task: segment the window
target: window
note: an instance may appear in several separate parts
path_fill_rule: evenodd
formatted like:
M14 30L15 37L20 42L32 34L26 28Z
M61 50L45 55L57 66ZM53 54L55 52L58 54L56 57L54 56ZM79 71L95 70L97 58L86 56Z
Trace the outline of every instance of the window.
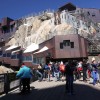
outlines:
M0 56L2 56L2 51L0 51Z
M6 57L6 53L5 54L4 52L3 57Z
M11 57L11 53L7 53L7 57Z
M20 54L17 54L17 59L20 59Z
M27 56L26 59L26 61L32 61L32 57L31 56Z
M41 62L39 63L44 63L45 62L45 58L41 57Z
M33 63L35 64L39 64L39 58L33 58Z
M74 48L74 42L70 42L71 46L71 48Z
M27 55L25 60L28 61L28 57Z
M92 14L92 17L95 17L95 14Z
M88 15L90 15L90 12L87 12Z
M23 61L25 61L26 57L24 56L22 56Z
M11 59L16 59L16 54L12 55L11 54Z
M35 58L33 58L33 63L37 64L35 63L37 63L37 59Z
M34 65L35 64L39 64L44 62L44 58L43 57L39 57L39 58L34 57L33 60Z
M96 16L95 13L92 13L92 17L95 17Z
M32 56L23 56L23 61L32 61Z
M63 43L60 43L60 49L63 49Z
M70 40L63 40L63 45L66 46L70 46Z

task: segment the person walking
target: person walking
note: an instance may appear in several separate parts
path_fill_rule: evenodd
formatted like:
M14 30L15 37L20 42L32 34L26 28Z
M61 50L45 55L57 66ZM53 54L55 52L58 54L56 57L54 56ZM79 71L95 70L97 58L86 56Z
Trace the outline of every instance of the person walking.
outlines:
M58 63L55 63L54 66L54 72L55 82L56 82L60 80L59 77L59 68Z
M16 76L17 77L21 79L21 81L23 88L21 92L24 93L26 92L26 89L29 93L30 91L30 79L32 78L33 74L30 68L28 67L23 63L21 67Z
M36 71L38 75L38 79L40 83L43 79L43 68L41 63L40 63L37 70Z

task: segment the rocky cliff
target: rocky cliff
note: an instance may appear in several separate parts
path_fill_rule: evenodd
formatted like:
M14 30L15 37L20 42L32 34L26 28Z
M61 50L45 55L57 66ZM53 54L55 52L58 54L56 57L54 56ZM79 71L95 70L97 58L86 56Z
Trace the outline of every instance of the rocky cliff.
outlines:
M31 44L32 43L40 44L41 43L44 41L49 39L56 35L65 35L70 33L73 34L79 34L85 37L88 37L89 35L93 35L97 33L97 31L96 27L93 22L91 22L87 20L87 22L79 19L75 16L67 12L66 15L66 17L69 17L65 19L61 17L66 12L62 12L60 18L61 21L60 24L54 24L55 20L56 20L54 14L55 13L50 12L46 12L42 14L37 16L31 16L26 18L20 19L22 20L22 24L20 25L16 31L14 36L12 38L8 43L10 45L14 44L19 45L25 48ZM100 26L100 24L97 25Z

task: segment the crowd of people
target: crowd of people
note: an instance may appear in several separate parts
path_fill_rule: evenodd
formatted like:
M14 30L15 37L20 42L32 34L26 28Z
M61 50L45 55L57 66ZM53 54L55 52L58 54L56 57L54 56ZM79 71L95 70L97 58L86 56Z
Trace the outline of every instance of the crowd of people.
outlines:
M39 82L43 81L47 81L50 82L52 77L56 82L59 81L66 81L66 88L65 86L66 93L70 94L74 94L73 84L73 80L74 81L82 79L84 81L82 82L87 82L87 79L91 78L93 79L92 84L94 85L98 83L99 83L99 77L98 68L100 65L100 63L99 63L94 60L90 62L92 63L90 63L86 60L85 59L81 61L71 60L70 60L64 63L62 61L60 62L52 62L44 64L45 65L39 64L39 65L35 71L38 77ZM23 86L23 92L26 91L26 86L28 89L29 92L30 90L30 79L32 76L32 71L28 67L23 64L20 69L16 76L21 78L21 79Z
M95 85L100 82L99 79L99 75L100 77L98 70L100 66L100 63L98 62L95 61L97 60L92 60L89 64L88 60L84 59L82 61L70 60L68 62L64 63L62 61L60 62L55 63L55 62L43 65L40 64L37 70L37 74L39 75L39 81L43 81L45 80L50 81L50 78L53 77L54 77L54 80L57 81L66 81L66 92L72 94L73 94L73 81L79 80L82 79L84 83L85 82L87 82L91 77L92 81L91 84Z
M65 75L65 64L64 66L63 62L57 63L52 62L51 64L51 62L44 65L40 64L39 63L38 69L36 71L39 77L39 81L44 81L42 80L50 81L51 79L49 78L54 77L55 79L55 81L59 81L62 80L63 82L63 78Z

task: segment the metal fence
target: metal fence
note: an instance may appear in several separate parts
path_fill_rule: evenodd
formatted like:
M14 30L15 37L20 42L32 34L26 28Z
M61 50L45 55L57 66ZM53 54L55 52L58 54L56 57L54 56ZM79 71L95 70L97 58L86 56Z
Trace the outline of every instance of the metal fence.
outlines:
M16 78L16 73L3 73L5 74L0 74L0 94L6 93L7 95L8 93L8 92L20 86L20 79ZM35 71L33 71L33 79L32 77L31 82L33 82L37 80L38 79Z

